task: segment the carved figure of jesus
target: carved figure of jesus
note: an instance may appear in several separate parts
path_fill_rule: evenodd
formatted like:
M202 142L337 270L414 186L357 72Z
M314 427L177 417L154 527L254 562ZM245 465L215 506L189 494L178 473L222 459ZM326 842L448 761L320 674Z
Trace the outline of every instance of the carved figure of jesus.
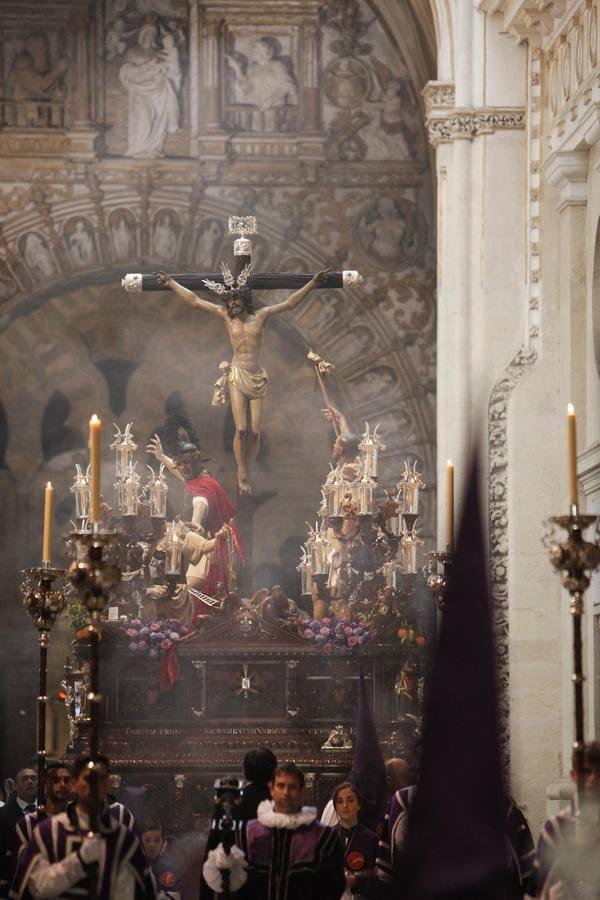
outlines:
M251 494L254 464L259 447L263 410L263 400L267 389L268 375L262 367L262 352L265 324L269 318L297 307L313 289L318 288L328 275L330 270L326 269L315 274L311 280L280 303L264 307L255 312L252 305L250 290L246 287L238 287L221 294L225 303L225 307L203 299L177 282L169 274L162 272L157 274L159 281L189 304L221 319L225 325L234 354L227 376L235 430L233 447L237 468L239 494Z

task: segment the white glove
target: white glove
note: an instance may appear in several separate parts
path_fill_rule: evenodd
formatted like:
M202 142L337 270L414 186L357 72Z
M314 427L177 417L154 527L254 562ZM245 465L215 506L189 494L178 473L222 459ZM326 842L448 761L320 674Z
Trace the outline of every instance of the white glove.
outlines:
M153 585L146 588L145 590L146 598L154 600L160 600L166 597L168 590L168 586L158 585Z
M246 866L247 862L242 851L237 846L233 845L228 855L225 851L221 842L216 849L210 851L203 867L203 876L210 888L217 893L221 893L223 888L221 871L226 869L230 871L229 885L232 892L239 890L247 880Z
M84 838L78 852L82 862L86 865L99 861L101 855L102 845L102 838L94 834L93 836Z

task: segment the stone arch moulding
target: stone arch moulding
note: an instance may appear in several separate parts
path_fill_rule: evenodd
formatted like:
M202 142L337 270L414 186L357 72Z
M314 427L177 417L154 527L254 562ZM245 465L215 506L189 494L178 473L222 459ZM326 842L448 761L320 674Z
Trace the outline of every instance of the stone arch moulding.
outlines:
M78 414L84 422L89 405L94 405L101 416L107 409L107 390L102 375L90 362L86 362L87 353L84 343L79 336L64 328L65 321L58 309L45 306L40 308L28 319L26 327L19 321L0 336L0 344L3 360L4 383L2 396L9 432L9 438L5 457L7 465L16 480L25 481L36 471L44 466L41 442L41 425L43 413L54 390L61 390L71 401L70 422L75 423ZM32 358L36 360L35 368L31 366ZM47 377L50 368L52 377Z
M439 64L439 56L452 42L450 27L450 13L447 0L408 0L407 4L397 3L392 0L370 0L372 7L388 30L407 62L416 88L420 91L428 81L436 78L436 69ZM421 52L415 55L415 47L419 47Z

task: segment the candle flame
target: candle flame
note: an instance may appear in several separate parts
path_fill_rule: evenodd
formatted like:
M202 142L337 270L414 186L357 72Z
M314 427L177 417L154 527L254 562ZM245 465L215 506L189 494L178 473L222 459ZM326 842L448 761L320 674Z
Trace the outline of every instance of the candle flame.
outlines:
M95 414L93 414L90 420L90 424L96 424L100 422L100 421L97 415Z
M572 403L568 403L567 410L569 416L575 415L575 409L573 404Z
M453 462L452 464L451 460L447 460L447 467L449 468L453 468Z
M52 486L51 482L47 482L46 487L48 488L52 488Z

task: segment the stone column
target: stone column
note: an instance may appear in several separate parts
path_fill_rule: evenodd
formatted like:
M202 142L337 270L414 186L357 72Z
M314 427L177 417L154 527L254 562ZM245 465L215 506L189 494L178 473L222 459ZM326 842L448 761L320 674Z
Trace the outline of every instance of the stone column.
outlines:
M586 311L586 224L588 181L588 150L583 150L554 152L545 163L545 173L549 181L559 189L559 201L556 206L560 224L560 286L562 326L562 333L569 336L569 342L563 351L569 354L563 371L570 371L569 394L578 412L578 427L581 443L586 433L586 367L578 363L586 358L586 336L587 332Z
M203 68L203 91L200 97L198 151L201 157L212 157L217 160L225 158L226 152L227 136L223 129L221 119L221 111L219 55L219 41L221 37L221 22L212 20L204 21L201 26L201 64Z
M299 137L298 144L298 157L303 163L303 179L308 182L316 178L319 164L325 158L325 146L326 140L320 129L320 109L318 79L318 52L319 30L317 20L303 20L302 28L295 28L295 32L301 34L302 46L301 54L302 58L302 119L298 124Z
M209 130L221 129L221 125L219 113L219 50L218 42L220 27L219 22L211 21L204 25L203 32L203 48L204 82L205 88L203 118L205 128Z
M304 22L302 30L303 42L303 61L304 71L303 94L303 106L304 110L302 128L303 132L318 132L320 123L319 106L318 75L318 36L319 32L317 23L313 20Z
M94 23L88 12L80 12L71 19L71 65L69 83L71 109L70 113L71 137L71 154L87 158L93 156L97 132L92 126L92 92L94 88L95 67L92 62L89 44L93 45Z
M563 379L567 383L569 395L577 410L579 443L578 472L580 483L579 499L584 512L600 516L600 414L597 408L600 394L600 383L594 346L594 319L598 314L594 307L596 299L594 295L597 261L593 259L595 247L590 240L590 221L595 230L595 217L588 215L588 183L590 167L590 156L588 148L553 152L546 165L547 178L559 189L559 201L556 207L560 217L560 271L561 329L566 338L562 365ZM587 674L586 693L586 731L589 736L595 733L597 705L594 672L597 668L594 659L595 646L594 617L600 614L600 579L596 573L592 578L587 597L587 638L585 668ZM563 753L567 755L572 739L572 697L564 691L565 714L563 718ZM571 648L565 645L563 681L568 682L570 674ZM586 264L589 252L590 265ZM591 276L588 284L587 273Z
M77 128L90 126L91 84L90 56L89 49L90 17L85 13L79 13L71 19L72 25L71 35L72 81L71 97L72 103L72 123Z

